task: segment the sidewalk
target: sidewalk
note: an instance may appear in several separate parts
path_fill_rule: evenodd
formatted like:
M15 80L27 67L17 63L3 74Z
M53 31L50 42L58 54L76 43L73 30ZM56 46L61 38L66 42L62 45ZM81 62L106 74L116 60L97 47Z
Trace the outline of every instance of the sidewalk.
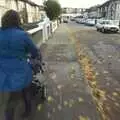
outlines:
M61 25L58 29L54 35L52 39L48 40L43 50L44 58L44 60L48 63L49 71L48 92L48 101L45 105L41 111L37 111L36 116L33 120L38 120L42 117L42 120L49 120L47 119L54 120L83 120L82 117L85 120L100 120L99 113L97 112L95 104L94 104L88 88L84 80L84 77L81 68L78 63L77 60L74 44L71 42L69 33L68 32L65 25Z
M48 66L48 101L42 105L40 104L36 110L36 106L33 106L33 111L34 111L28 120L100 120L100 117L98 112L97 112L95 104L94 104L90 93L84 80L84 77L81 68L78 63L77 60L74 44L71 42L69 33L68 32L65 25L61 25L56 32L53 37L53 38L49 39L46 44L42 45L41 48L43 53L44 59L47 62ZM18 111L22 111L22 109L18 108ZM4 120L1 118L0 116L0 120ZM22 105L23 104L19 105L22 106Z

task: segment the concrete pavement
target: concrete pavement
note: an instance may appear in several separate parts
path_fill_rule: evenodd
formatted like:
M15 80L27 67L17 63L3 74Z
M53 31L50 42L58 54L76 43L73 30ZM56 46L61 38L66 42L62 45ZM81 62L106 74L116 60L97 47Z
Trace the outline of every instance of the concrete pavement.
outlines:
M62 120L60 119L67 120L84 120L82 119L89 120L100 120L100 116L96 109L96 107L91 96L90 90L89 89L84 79L84 74L82 71L81 67L77 61L77 59L74 42L72 42L69 32L68 32L65 23L58 28L58 29L54 35L50 40L48 40L46 44L42 47L44 59L48 64L48 69L49 73L48 74L49 78L48 83L48 102L44 103L43 110L37 111L34 120L37 120L41 118L43 120L48 120L46 119L55 120Z

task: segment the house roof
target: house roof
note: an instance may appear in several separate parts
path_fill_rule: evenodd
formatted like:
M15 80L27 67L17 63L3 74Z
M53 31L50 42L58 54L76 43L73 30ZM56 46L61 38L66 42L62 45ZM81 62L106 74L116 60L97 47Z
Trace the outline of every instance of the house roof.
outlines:
M86 9L86 12L96 11L97 9L100 5L95 5L97 6L94 6L88 9Z
M98 7L102 7L107 6L111 3L110 2L116 1L120 1L120 0L109 0L107 1Z
M41 6L29 0L19 0L25 2L33 6L36 6L41 7Z

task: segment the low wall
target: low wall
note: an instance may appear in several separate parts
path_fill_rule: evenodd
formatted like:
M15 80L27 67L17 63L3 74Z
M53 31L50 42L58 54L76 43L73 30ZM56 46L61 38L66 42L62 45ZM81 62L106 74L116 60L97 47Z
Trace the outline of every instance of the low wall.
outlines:
M34 43L39 47L39 45L43 42L44 36L44 32L43 34L44 30L44 26L43 22L40 26L39 24L39 27L32 29L28 31L27 31Z
M39 23L38 24L39 27L36 28L31 30L27 31L29 35L30 35L33 40L34 43L37 44L38 48L41 44L41 43L45 43L46 41L47 40L48 40L50 36L54 33L58 26L58 22L56 21L52 22L47 20L48 21L46 21Z
M58 24L57 20L53 21L52 21L51 25L52 24L51 28L52 26L52 32L55 32L56 28L57 30Z

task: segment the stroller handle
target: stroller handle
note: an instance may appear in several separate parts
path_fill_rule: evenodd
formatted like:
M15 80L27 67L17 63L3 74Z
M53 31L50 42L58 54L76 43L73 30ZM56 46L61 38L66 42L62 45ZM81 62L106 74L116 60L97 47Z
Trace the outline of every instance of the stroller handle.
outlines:
M46 65L44 61L43 63L39 58L38 56L38 58L34 58L34 59L30 56L28 56L27 62L31 65L34 75L35 75L40 72L43 74L45 71L43 67L44 66Z

